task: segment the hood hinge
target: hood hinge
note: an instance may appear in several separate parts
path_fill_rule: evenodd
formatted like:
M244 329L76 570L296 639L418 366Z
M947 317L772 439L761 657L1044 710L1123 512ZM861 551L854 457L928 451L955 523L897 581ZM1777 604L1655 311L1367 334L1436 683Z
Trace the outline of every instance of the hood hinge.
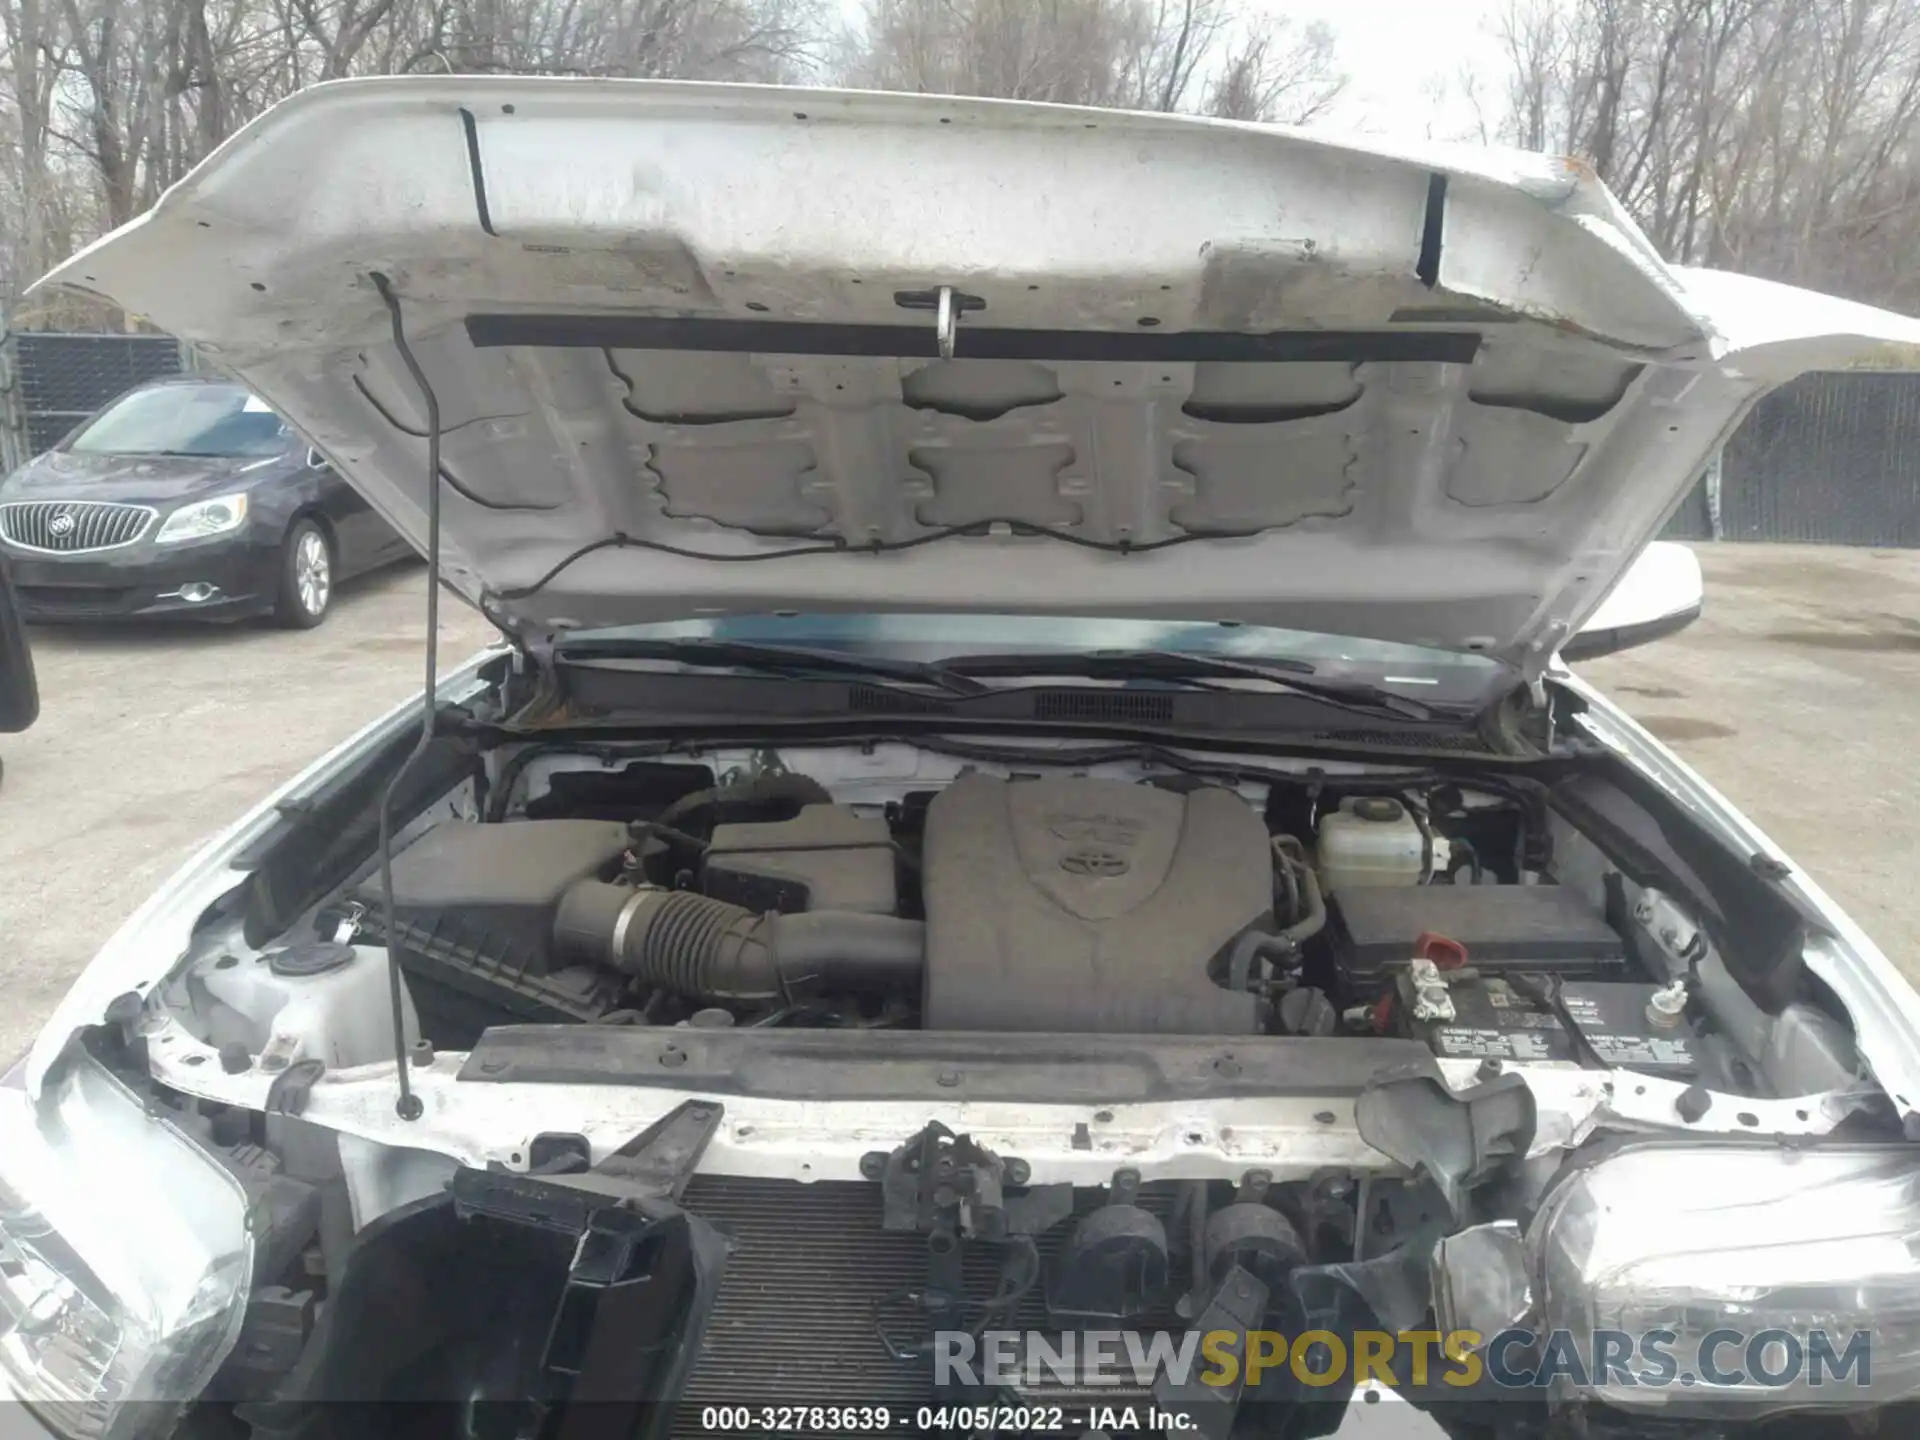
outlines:
M1527 689L1535 707L1542 710L1546 709L1548 701L1545 679L1570 631L1568 623L1563 619L1556 619L1547 623L1528 646L1519 667Z
M522 673L553 674L554 655L563 633L549 629L535 629L529 626L523 626L509 636Z

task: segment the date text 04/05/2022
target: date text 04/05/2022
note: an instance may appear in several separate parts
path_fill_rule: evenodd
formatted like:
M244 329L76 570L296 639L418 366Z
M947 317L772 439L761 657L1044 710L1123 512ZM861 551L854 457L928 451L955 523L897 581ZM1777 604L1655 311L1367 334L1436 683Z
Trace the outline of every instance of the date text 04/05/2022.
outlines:
M886 1432L897 1429L911 1432L968 1434L999 1430L1027 1433L1144 1432L1175 1433L1195 1429L1197 1421L1185 1412L1148 1405L1117 1404L1083 1409L1049 1405L1017 1406L971 1405L918 1407L912 1411L872 1405L830 1406L824 1405L706 1405L699 1418L705 1432L803 1435L811 1433Z

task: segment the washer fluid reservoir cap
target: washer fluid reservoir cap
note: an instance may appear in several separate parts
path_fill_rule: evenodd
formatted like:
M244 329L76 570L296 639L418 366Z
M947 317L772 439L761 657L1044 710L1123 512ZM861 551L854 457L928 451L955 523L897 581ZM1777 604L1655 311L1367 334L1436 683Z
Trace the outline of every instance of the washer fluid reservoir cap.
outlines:
M1351 812L1359 818L1371 822L1391 823L1400 820L1405 812L1400 802L1388 797L1372 796L1359 798L1352 802Z
M352 962L357 956L352 946L339 943L320 941L290 946L267 954L270 973L285 978L308 978L340 968Z

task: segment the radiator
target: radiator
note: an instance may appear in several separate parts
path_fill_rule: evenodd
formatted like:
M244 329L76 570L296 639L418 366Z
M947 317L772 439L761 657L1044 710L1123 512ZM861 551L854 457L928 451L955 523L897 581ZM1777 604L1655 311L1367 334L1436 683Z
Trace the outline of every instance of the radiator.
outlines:
M676 1435L700 1435L700 1409L717 1404L888 1405L900 1416L933 1399L932 1360L897 1361L890 1356L873 1328L874 1303L892 1292L926 1283L926 1239L920 1234L882 1231L881 1186L862 1182L801 1182L696 1175L681 1201L682 1207L728 1233L735 1247L677 1418ZM969 1244L963 1263L969 1298L985 1301L999 1280L1000 1245ZM1044 1285L1035 1285L1017 1311L1011 1328L1045 1330ZM1061 1223L1039 1240L1043 1261L1052 1258L1072 1228ZM1148 1186L1137 1202L1164 1215L1172 1194ZM925 1333L908 1311L894 1311L903 1339ZM1102 1192L1088 1189L1077 1196L1080 1212L1101 1203ZM1104 1389L1100 1398L1113 1404L1134 1398L1129 1390ZM1143 1317L1143 1331L1173 1327L1171 1317Z

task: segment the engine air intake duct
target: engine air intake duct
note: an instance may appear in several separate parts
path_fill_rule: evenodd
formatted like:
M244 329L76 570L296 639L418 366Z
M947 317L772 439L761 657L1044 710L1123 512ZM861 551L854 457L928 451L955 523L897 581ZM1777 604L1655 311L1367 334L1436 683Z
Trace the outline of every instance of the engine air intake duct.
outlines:
M779 1002L801 988L866 991L920 988L926 939L922 922L876 914L830 910L791 914L764 914L691 892L629 887L589 880L572 885L561 900L555 922L555 943L562 953L598 963L683 996L720 1003Z

